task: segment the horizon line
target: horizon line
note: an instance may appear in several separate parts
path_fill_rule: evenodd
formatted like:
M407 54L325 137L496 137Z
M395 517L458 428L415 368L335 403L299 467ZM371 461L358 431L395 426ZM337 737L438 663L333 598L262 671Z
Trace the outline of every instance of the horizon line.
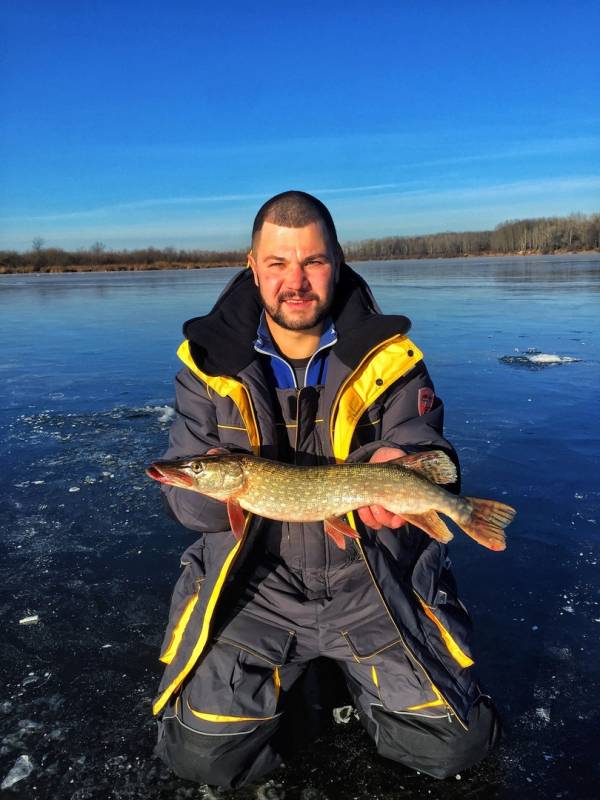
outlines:
M600 207L597 211L587 212L572 211L567 214L528 216L520 218L505 219L491 227L472 229L430 231L423 233L397 234L389 234L381 236L363 237L356 239L339 241L343 247L360 244L366 242L382 241L389 239L406 239L446 235L456 235L490 233L502 227L525 222L538 222L544 220L567 220L571 218L582 218L587 221L596 216L600 216ZM106 254L150 250L162 251L177 250L184 252L200 251L205 253L209 252L218 255L229 253L244 253L249 249L245 246L239 247L221 248L192 246L187 248L182 246L168 245L160 247L152 244L140 246L116 248L108 248L103 242L97 241L88 247L79 247L72 249L57 246L39 247L41 252L53 250L68 253L89 252L97 245L103 246L101 252ZM29 249L7 248L0 246L0 253L13 252L21 253L36 252L35 246ZM32 244L37 239L45 242L44 237L34 237Z

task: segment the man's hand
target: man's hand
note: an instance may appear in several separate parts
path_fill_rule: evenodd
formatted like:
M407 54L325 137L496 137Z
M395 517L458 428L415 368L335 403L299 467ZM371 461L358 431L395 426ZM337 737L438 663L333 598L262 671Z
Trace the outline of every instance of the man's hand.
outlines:
M399 527L406 522L402 517L387 510L383 507L377 504L356 509L362 522L373 529L378 530L383 527L395 528ZM373 453L368 463L380 463L392 460L407 454L401 448L381 447Z

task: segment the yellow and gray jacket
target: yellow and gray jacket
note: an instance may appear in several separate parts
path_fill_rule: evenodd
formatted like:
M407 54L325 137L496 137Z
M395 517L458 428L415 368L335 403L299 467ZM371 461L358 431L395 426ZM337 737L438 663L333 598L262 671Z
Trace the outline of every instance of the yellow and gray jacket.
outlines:
M443 437L443 405L439 399L420 407L421 390L433 390L420 350L406 335L411 323L403 316L379 314L368 287L359 276L344 264L331 316L338 336L329 354L325 383L312 399L310 435L299 437L301 398L297 397L295 422L285 418L285 405L266 374L265 359L254 347L262 306L248 269L236 275L207 316L194 319L184 325L185 340L177 353L185 365L176 378L176 421L172 424L167 458L196 455L216 446L255 453L271 459L286 460L283 431L293 427L297 454L303 463L367 460L374 450L387 444L408 450L440 448L456 460L453 448ZM479 695L468 644L471 626L468 614L458 599L445 548L409 525L398 531L386 529L374 532L349 514L350 523L361 528L360 553L393 620L412 665L431 686L431 705L445 705L465 725L470 706ZM224 504L185 490L163 487L172 514L187 528L202 534L181 560L184 570L174 592L161 658L166 666L153 711L160 714L198 664L228 602L228 597L246 558L261 535L262 520L248 514L243 538L238 543L230 532Z

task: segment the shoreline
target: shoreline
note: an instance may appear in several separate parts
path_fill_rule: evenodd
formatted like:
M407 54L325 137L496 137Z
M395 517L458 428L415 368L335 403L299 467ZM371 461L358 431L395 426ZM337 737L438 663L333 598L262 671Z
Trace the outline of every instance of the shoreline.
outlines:
M187 262L177 262L171 263L159 262L152 264L137 263L131 264L105 264L96 266L88 265L49 266L36 268L32 265L12 268L0 265L0 275L26 275L82 273L135 272L180 270L193 270L227 268L242 268L246 266L237 261L221 260L209 263ZM561 255L565 256L595 254L600 255L600 249L592 248L590 249L556 249L551 251L533 250L523 250L511 252L496 252L477 254L419 255L384 257L361 257L345 259L352 263L399 261L466 260L496 258L524 258Z

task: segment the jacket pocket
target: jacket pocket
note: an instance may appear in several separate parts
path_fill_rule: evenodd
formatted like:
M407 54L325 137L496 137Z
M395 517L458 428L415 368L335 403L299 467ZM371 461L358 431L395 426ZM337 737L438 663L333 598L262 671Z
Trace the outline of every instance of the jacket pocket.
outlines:
M201 660L181 694L181 713L186 724L206 733L215 733L241 729L273 719L278 715L278 704L280 692L280 669L285 663L295 633L266 623L243 611L221 630L211 648Z
M175 657L189 621L199 598L202 584L206 575L204 538L202 538L189 547L181 557L181 563L183 570L175 586L172 597L169 614L169 619L162 646L159 660L166 664L170 664Z
M435 687L429 680L426 675L407 653L398 633L387 615L362 624L352 629L342 632L351 652L353 661L348 664L348 670L352 678L360 683L368 695L375 696L385 710L396 713L411 713L422 712L429 716L446 716L445 702Z
M453 660L462 668L468 668L474 664L470 643L472 631L472 622L467 610L458 597L456 583L450 568L449 559L444 559L439 567L440 556L439 547L435 542L424 550L416 564L413 574L413 589L424 617L423 626L430 641L439 650L439 642Z

